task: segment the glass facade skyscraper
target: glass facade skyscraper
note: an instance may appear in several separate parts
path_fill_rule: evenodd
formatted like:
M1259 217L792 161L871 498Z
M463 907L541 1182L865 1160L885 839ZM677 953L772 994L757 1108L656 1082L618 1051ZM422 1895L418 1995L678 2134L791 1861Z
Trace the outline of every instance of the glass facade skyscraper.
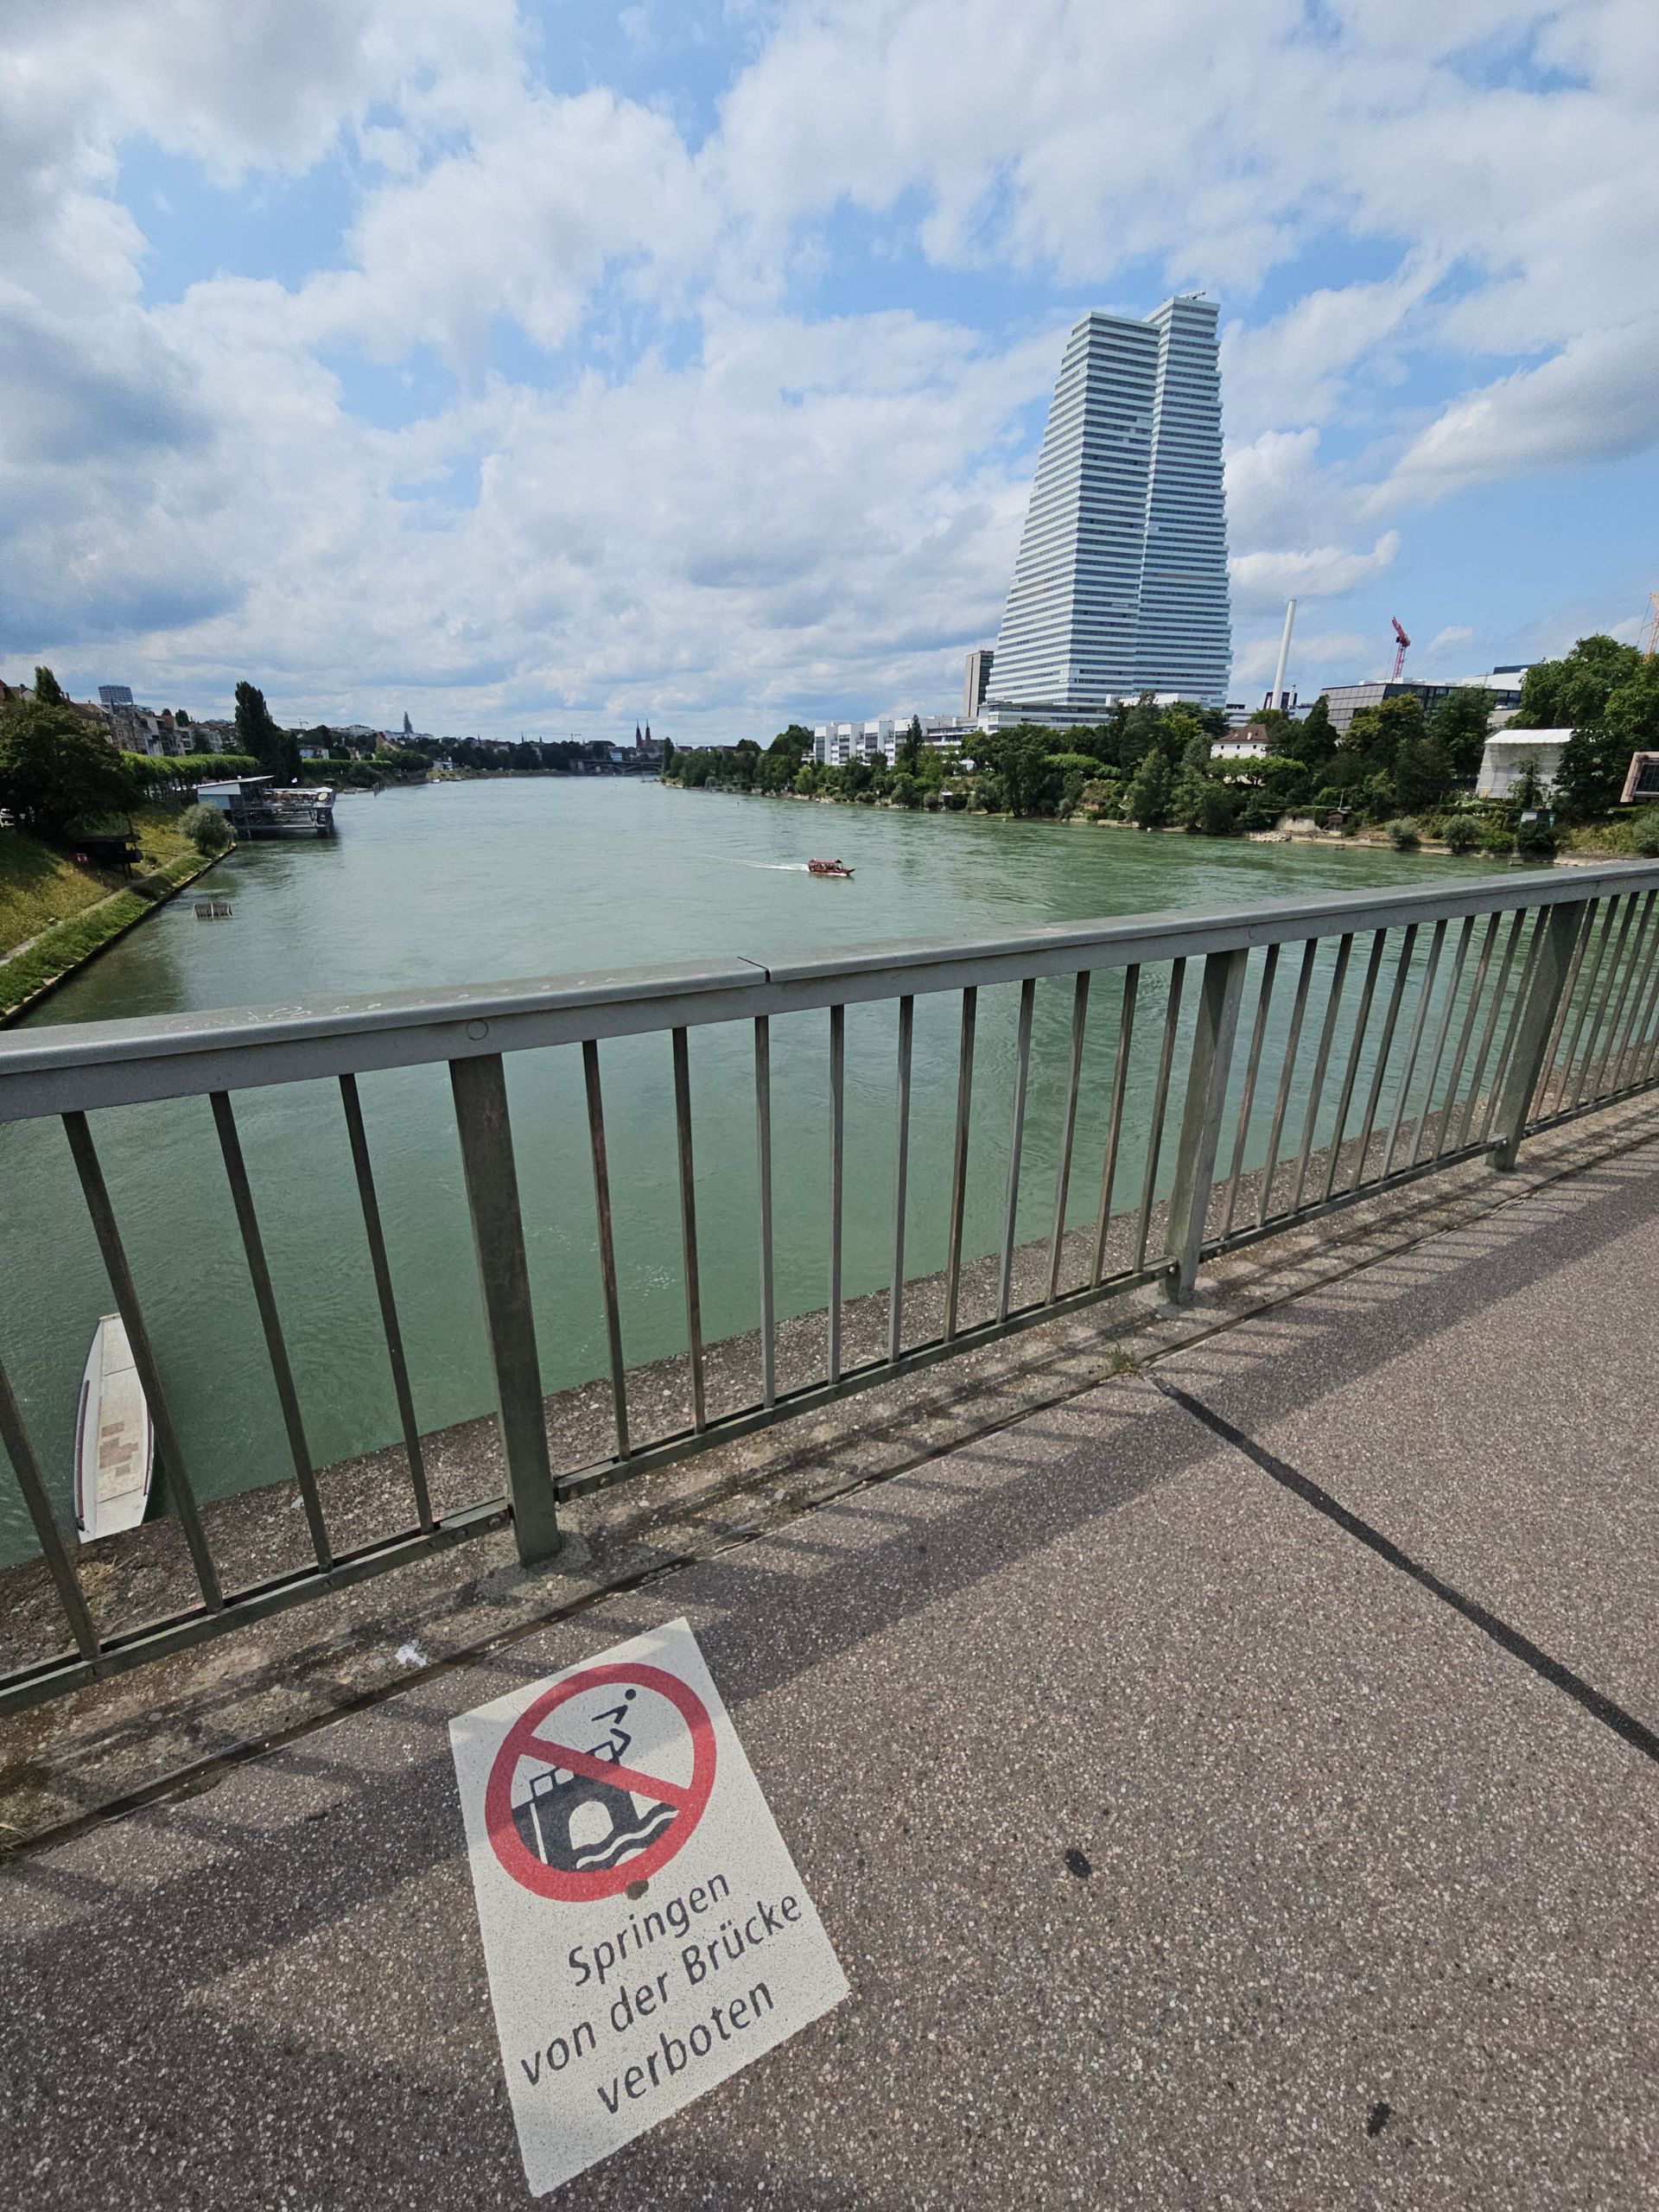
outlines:
M1016 566L994 656L994 700L1019 707L1102 705L1148 690L1218 704L1225 702L1230 649L1216 304L1198 297L1176 296L1143 322L1092 313L1075 325L1067 344L1042 444Z

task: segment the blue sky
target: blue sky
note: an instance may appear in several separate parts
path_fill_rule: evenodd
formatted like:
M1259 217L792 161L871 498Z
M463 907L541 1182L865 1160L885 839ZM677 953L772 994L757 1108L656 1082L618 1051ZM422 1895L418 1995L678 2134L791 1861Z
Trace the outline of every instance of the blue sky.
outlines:
M283 720L396 720L442 732L612 734L640 720L689 740L768 734L787 719L950 706L966 646L994 639L1064 332L1089 307L1146 314L1173 289L1206 289L1222 302L1236 697L1265 689L1287 592L1301 600L1292 674L1304 690L1383 667L1398 613L1421 674L1450 677L1562 649L1591 627L1633 637L1658 575L1659 15L1632 0L1531 8L1511 0L1168 0L1155 11L1091 0L824 0L800 7L758 0L11 0L0 41L0 673L48 659L76 692L124 680L151 702L223 713L238 675L261 681Z

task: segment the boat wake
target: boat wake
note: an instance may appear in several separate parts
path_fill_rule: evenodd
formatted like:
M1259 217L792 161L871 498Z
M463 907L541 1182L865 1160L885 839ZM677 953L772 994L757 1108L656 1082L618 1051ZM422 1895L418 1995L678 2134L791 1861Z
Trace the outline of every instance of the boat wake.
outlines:
M767 863L740 860L737 864L768 872L808 872L807 862L785 863Z

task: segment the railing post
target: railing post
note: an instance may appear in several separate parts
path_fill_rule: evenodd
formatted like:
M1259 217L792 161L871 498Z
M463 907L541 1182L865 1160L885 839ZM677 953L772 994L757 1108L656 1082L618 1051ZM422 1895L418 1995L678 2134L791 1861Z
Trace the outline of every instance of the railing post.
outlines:
M450 1073L468 1203L486 1318L518 1554L527 1567L550 1560L561 1548L502 1058L498 1053L451 1061Z
M1176 1302L1190 1301L1194 1290L1209 1205L1249 951L1247 947L1208 955L1205 964L1167 1221L1168 1289Z
M1516 1014L1515 1044L1510 1054L1501 1090L1491 1158L1493 1166L1500 1172L1512 1171L1554 1027L1563 991L1572 971L1574 948L1590 907L1587 901L1573 901L1554 906L1547 916L1527 997Z

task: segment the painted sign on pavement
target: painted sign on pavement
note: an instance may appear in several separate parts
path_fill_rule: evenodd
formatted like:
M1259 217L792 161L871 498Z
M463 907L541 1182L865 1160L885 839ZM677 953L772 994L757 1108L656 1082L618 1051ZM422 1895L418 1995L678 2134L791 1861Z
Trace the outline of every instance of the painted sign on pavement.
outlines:
M537 2195L557 2186L787 2038L849 1993L831 1944L804 1888L687 1623L681 1619L452 1719L450 1731L493 2003L527 2180Z

